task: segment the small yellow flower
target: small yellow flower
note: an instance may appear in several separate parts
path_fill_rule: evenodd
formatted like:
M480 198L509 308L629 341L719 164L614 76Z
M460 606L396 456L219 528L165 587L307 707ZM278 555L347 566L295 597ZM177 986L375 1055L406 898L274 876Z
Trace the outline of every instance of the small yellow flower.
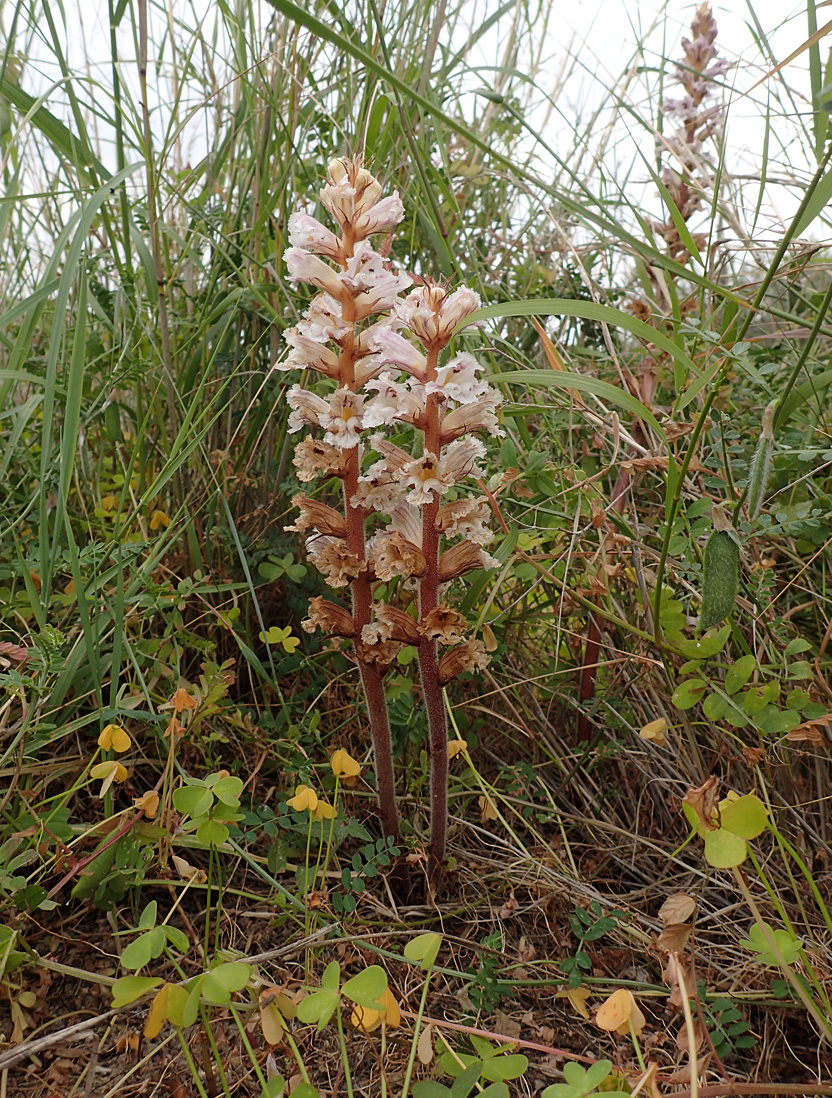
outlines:
M157 509L152 512L149 525L151 531L155 531L161 527L168 527L172 521L170 517L164 512Z
M114 752L121 753L127 751L131 746L132 741L128 733L121 727L115 724L108 724L102 731L98 738L98 745L104 750L112 749Z
M296 811L301 812L307 810L314 814L318 804L318 798L316 793L308 786L301 784L296 787L294 798L288 799L288 805Z
M327 802L319 798L315 807L312 813L317 820L332 819L337 816L337 810Z
M361 773L361 765L344 749L337 749L333 754L330 760L331 767L335 776L341 779L358 777Z
M99 791L99 796L103 797L113 783L122 783L127 779L128 773L125 767L120 763L114 760L100 762L91 768L90 773L91 777L95 779L102 779L102 785Z
M464 750L467 750L467 742L463 739L455 739L448 742L448 756L449 760L454 758Z
M630 1024L636 1036L640 1034L645 1024L646 1020L631 992L625 988L619 988L602 1004L595 1016L595 1021L599 1028L625 1036L630 1033Z
M383 1021L390 1027L398 1027L401 1022L401 1014L399 1005L388 987L380 1000L383 1004L383 1008L379 1010L360 1005L356 1005L351 1015L351 1023L365 1032L369 1033L380 1027Z
M133 804L134 808L142 812L146 818L151 819L155 817L159 807L160 799L158 793L152 790L146 792L139 797L133 799Z

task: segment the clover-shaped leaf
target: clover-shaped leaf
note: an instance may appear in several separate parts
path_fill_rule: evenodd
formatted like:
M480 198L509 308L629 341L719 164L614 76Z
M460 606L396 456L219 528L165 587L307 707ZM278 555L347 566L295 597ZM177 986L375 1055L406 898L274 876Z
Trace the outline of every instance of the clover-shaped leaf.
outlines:
M259 634L260 639L270 646L274 647L281 645L287 653L292 654L300 643L300 639L291 635L291 626L282 627L272 626L265 633L261 631Z
M787 965L792 964L799 958L802 941L786 929L775 929L767 923L753 923L749 929L749 938L740 940L740 944L750 951L756 953L761 963L765 965L778 966L781 962Z

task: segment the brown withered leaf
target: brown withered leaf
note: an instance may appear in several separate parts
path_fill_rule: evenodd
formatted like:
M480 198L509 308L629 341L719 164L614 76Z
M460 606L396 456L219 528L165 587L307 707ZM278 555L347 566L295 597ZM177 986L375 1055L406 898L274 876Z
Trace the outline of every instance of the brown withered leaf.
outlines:
M0 657L4 657L9 660L13 660L22 663L26 661L29 657L29 650L24 646L14 644L10 642L0 642Z
M713 775L699 787L689 790L683 799L693 810L706 830L716 830L718 813L717 806L719 798L719 779Z
M813 744L830 746L830 741L828 736L829 726L832 721L832 712L815 719L804 722L788 733L785 738L791 742L809 742Z
M677 1048L681 1051L690 1053L690 1032L686 1023L684 1021L676 1036L675 1043ZM700 1019L694 1019L692 1030L694 1046L697 1050L701 1047L705 1039L705 1031Z
M684 997L680 983L680 974L688 995L690 995L695 986L693 976L692 966L686 965L676 953L671 953L668 957L667 963L662 975L665 982L671 989L669 1004L681 1009Z
M690 936L691 928L688 923L671 923L664 927L657 939L657 947L664 952L671 953L680 953L685 947Z
M743 745L741 749L746 762L749 768L760 764L766 757L765 749L756 747L752 747Z
M696 898L684 892L677 892L668 897L662 905L658 913L659 919L666 924L676 924L686 922L696 909Z

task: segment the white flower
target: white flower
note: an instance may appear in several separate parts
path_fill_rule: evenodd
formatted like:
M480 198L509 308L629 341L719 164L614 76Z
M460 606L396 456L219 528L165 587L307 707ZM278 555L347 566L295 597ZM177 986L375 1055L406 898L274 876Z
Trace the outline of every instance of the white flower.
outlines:
M329 229L312 217L301 211L297 211L290 215L289 224L289 241L292 246L326 256L341 263L344 255L341 242Z
M324 576L331 587L346 587L350 581L361 575L365 568L365 562L356 554L350 550L343 539L324 535L317 535L307 540L307 554L310 561Z
M330 476L342 476L344 472L344 461L342 453L336 448L320 440L308 437L300 441L295 448L293 462L297 470L298 479L303 482L308 482L323 474Z
M311 300L304 317L297 326L297 330L304 336L320 342L331 340L339 343L347 333L352 331L352 325L344 324L341 303L329 293L320 293Z
M425 452L421 457L408 463L401 472L405 482L411 489L406 498L413 507L434 502L432 493L445 494L455 481L442 469L442 460L430 452Z
M445 398L461 404L472 403L489 391L488 381L477 376L483 368L471 354L463 352L452 359L444 366L437 368L436 379L426 383L425 391L428 395L435 393Z
M294 384L287 394L287 402L292 410L288 422L288 430L290 434L300 430L304 425L323 426L322 418L330 415L330 407L325 400L313 393L302 388L299 384Z
M490 510L485 501L469 497L462 498L445 504L440 508L437 518L437 524L445 537L462 537L468 542L481 546L488 543L493 535L488 525Z
M291 247L285 251L284 256L290 278L296 281L302 281L309 282L337 298L341 297L344 292L338 273L317 256L301 248Z
M405 384L396 382L394 376L386 371L378 379L367 381L365 389L375 390L377 395L368 401L365 410L364 427L376 427L382 425L392 425L397 419L414 424L418 423L424 411L424 397L421 385L409 387Z
M389 232L404 218L404 208L397 191L390 196L365 209L356 217L353 226L356 238L361 239L374 233Z
M422 381L426 375L427 361L425 357L412 343L397 332L389 325L379 325L372 340L372 349L377 353L379 365L393 365Z
M484 430L494 437L503 437L505 433L493 411L501 402L501 395L494 389L487 387L486 393L475 402L462 404L446 415L441 424L441 437L443 444L465 433Z
M401 503L403 496L403 489L400 481L392 476L387 466L386 461L382 459L369 466L364 475L358 477L357 490L350 499L350 505L389 514Z
M469 476L482 477L485 473L477 466L476 461L485 456L485 448L479 440L471 437L465 437L454 441L445 449L442 459L443 474L448 477L455 483Z
M339 377L339 365L338 356L324 343L301 333L298 327L287 329L284 335L284 340L291 349L286 361L277 364L277 369L286 370L311 368L333 378Z
M356 246L354 256L348 260L347 271L338 277L354 298L356 319L361 320L374 313L386 311L392 308L398 299L398 295L411 284L410 276L403 272L397 272L387 269L384 260L365 242L361 242Z
M320 425L327 430L323 440L342 450L348 450L359 444L362 425L362 415L364 400L363 396L341 386L332 396L325 415L320 418Z

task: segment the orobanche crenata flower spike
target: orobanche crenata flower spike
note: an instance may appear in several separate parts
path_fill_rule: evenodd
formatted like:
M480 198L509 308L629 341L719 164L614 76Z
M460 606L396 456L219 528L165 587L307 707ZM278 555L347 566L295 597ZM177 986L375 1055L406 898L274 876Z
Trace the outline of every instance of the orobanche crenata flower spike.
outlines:
M482 643L468 634L465 618L444 601L448 585L468 571L495 566L484 548L490 539L488 503L464 492L465 479L483 475L478 465L486 450L475 434L503 435L496 417L501 395L482 378L482 367L470 353L443 356L455 330L481 305L477 294L465 286L455 289L397 271L368 241L374 235L391 233L405 213L397 193L383 198L381 185L359 160L337 159L331 162L319 199L337 226L337 233L302 211L292 214L285 260L290 277L319 289L299 324L284 335L290 350L281 370L312 370L325 377L314 392L293 384L288 392L290 433L311 426L320 437L307 436L296 445L294 462L300 481L337 477L343 482L343 511L302 494L292 500L300 513L290 529L307 535L307 554L332 588L350 588L351 609L323 597L313 598L304 628L352 640L366 700L374 750L380 814L385 835L398 836L394 765L383 678L404 644L417 647L428 724L431 767L431 827L428 875L435 889L441 876L446 842L448 753L443 687L462 672L484 668L489 660ZM389 435L412 440L412 450L392 440ZM411 593L419 592L415 614Z

